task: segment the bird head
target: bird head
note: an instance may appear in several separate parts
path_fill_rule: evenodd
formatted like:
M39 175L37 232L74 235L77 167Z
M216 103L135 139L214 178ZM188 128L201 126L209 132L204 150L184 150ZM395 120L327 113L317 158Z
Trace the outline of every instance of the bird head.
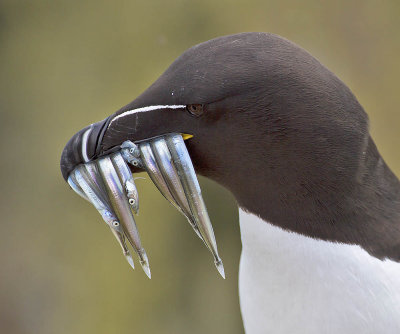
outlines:
M145 91L133 101L104 120L83 129L73 136L64 149L61 160L61 170L65 179L78 164L99 158L119 148L124 141L138 142L169 133L182 133L187 138L186 145L197 172L213 179L232 191L241 207L264 216L272 223L308 234L326 234L327 229L309 223L314 220L332 221L332 211L345 206L342 199L354 188L355 176L360 171L360 160L369 143L368 120L364 111L348 88L318 61L300 47L278 36L264 33L244 33L219 38L194 46L185 52ZM289 225L295 220L296 226Z

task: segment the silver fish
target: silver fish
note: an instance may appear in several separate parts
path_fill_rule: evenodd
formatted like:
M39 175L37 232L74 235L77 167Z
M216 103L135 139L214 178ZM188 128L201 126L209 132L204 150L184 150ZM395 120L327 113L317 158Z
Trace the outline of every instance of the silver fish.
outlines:
M187 200L178 174L172 162L172 158L165 141L163 138L158 138L151 141L151 146L157 165L172 197L177 205L181 210L184 215L188 220L192 227L200 238L203 240L203 238L195 222L192 218L192 213Z
M189 155L181 134L170 134L165 136L153 138L136 144L126 140L121 146L120 150L78 166L68 177L68 182L73 190L93 204L109 227L120 245L126 259L133 268L133 259L126 243L127 239L139 257L140 263L147 276L151 277L147 255L141 243L135 220L132 211L137 214L139 207L139 198L132 173L127 164L131 164L137 169L145 169L153 182L167 200L185 216L197 234L213 254L215 264L221 276L225 278L224 267L218 253L217 246L212 226L201 194L201 190Z
M92 177L95 174L89 174L87 166L81 165L80 167L76 168L70 177L74 179L79 185L87 199L93 204L111 230L116 239L120 245L123 251L125 257L133 269L134 267L133 259L129 251L126 246L124 234L120 227L120 225L117 218L110 207L108 201L103 200L105 194L102 192L101 188L96 188L95 183ZM101 181L98 176L97 176L96 180ZM94 171L89 165L89 170Z
M145 251L141 244L141 242L135 221L123 187L121 183L118 175L109 156L105 156L97 161L100 173L102 175L111 204L113 210L121 223L123 230L130 243L138 255L141 266L148 277L151 278L151 274L147 256Z
M153 182L158 189L165 198L186 218L200 239L203 240L198 229L196 225L192 219L192 215L187 202L185 198L185 203L178 203L175 199L171 192L166 180L165 180L157 162L155 156L151 147L150 143L145 142L141 143L139 147L141 155L142 163L145 169ZM178 176L175 174L174 178Z
M73 172L76 180L78 184L85 194L86 196L99 212L103 218L107 223L112 211L107 202L103 199L104 195L91 178L87 171L86 167L84 165L80 165Z
M68 183L73 190L80 196L86 200L90 202L89 198L86 195L82 189L79 185L77 181L74 173L71 173L68 178Z
M134 270L134 264L132 256L126 244L124 231L123 230L120 224L117 220L113 220L109 226L113 234L119 243L122 249L123 253L123 254L130 265Z
M128 198L128 201L132 208L137 215L139 208L139 198L137 189L134 180L133 176L123 157L120 152L116 152L111 155L111 159L113 164L122 184L124 185L126 194Z
M182 136L178 134L171 134L164 137L171 154L172 159L180 179L195 222L203 238L213 255L215 264L221 276L225 278L224 267L221 259L219 256L216 241L211 222L208 215L206 207L201 194L201 190L194 169L193 165L187 150Z

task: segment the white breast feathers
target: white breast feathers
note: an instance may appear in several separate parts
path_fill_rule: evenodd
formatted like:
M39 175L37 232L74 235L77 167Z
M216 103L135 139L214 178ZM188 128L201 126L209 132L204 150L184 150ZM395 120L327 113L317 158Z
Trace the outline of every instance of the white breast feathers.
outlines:
M239 274L239 290L242 313L246 334L264 333L311 334L391 334L400 333L400 264L392 261L382 261L372 257L359 246L335 243L317 240L278 228L254 215L240 210L240 223L243 248L241 258Z

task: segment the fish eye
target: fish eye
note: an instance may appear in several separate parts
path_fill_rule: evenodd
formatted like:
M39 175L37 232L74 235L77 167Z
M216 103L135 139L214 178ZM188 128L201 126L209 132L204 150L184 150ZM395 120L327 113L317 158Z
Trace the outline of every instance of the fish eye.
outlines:
M119 222L115 221L112 223L114 227L118 227L119 226Z
M192 115L197 117L203 114L203 105L201 104L189 104L191 105L187 105L186 110Z

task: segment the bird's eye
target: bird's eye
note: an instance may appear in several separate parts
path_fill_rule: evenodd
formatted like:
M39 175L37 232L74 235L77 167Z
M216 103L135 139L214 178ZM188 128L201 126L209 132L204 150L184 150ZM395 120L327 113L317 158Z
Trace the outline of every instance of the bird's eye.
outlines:
M186 110L192 115L197 117L203 114L203 105L199 104L189 104L191 105L187 105Z

